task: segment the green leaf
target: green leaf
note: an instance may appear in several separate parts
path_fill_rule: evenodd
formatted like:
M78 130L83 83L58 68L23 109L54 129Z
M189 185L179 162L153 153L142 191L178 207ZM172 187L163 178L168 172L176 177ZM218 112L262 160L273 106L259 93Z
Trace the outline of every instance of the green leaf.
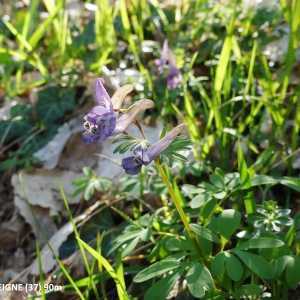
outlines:
M180 265L180 261L174 260L162 260L162 261L155 263L142 271L135 276L133 280L135 282L142 282L157 276L159 276L172 270L179 267Z
M9 120L1 121L0 124L0 138L1 138L6 134L4 141L4 142L8 142L15 138L16 138L25 134L35 126L34 122L27 116L20 116Z
M172 251L178 251L191 250L194 248L187 242L179 239L173 238L172 238L167 241L166 246L167 250Z
M222 190L225 190L225 186L223 178L219 175L215 174L213 174L209 176L210 180L214 186Z
M72 182L72 185L78 186L85 185L88 183L89 179L87 178L81 178L79 179L78 179Z
M135 225L128 225L121 235L118 236L114 239L113 244L110 249L108 253L108 255L114 251L115 250L119 248L125 243L129 240L131 240L137 237L139 238L141 232L141 228L140 228Z
M232 280L236 281L240 280L243 274L243 268L241 262L234 256L227 252L223 252L225 253L226 261L226 270L228 275Z
M150 237L151 239L152 233L151 228L146 228L142 230L140 236L141 240L145 242L149 241Z
M224 181L224 176L225 176L223 171L221 171L223 170L217 167L215 170L215 174L219 175Z
M13 168L16 166L17 166L18 162L19 161L15 158L11 158L13 159L7 159L2 162L1 162L0 166L0 170L12 169Z
M278 259L278 258L288 254L290 253L290 249L285 243L283 246L279 247L269 248L265 248L259 249L259 255L268 260Z
M38 97L38 102L36 106L36 110L38 119L40 120L45 124L50 124L55 121L63 117L67 111L71 111L75 108L75 104L74 99L75 93L74 91L66 90L59 91L57 87L50 86L42 90L37 93Z
M85 185L75 190L75 191L69 196L74 197L80 194L85 191L86 187Z
M84 195L84 199L86 200L90 200L94 194L94 185L92 181L91 183L89 183L85 190Z
M266 279L270 279L274 277L275 273L275 272L272 266L264 259L254 254L242 251L235 251L234 253L238 255L242 261L246 264L246 266L259 276Z
M243 274L243 269L242 265L239 260L228 252L224 251L226 252L219 253L212 261L212 265L211 263L213 274L217 276L220 275L224 267L225 262L226 264L226 271L228 275L231 279L235 281L240 280Z
M255 238L247 241L234 248L232 251L249 249L256 248L274 248L283 246L284 244L285 243L280 240L271 238L259 237L261 238Z
M275 274L271 281L273 282L277 281L283 272L286 267L286 266L288 262L288 255L278 258L280 259L274 260L272 263L273 268L274 266Z
M195 234L200 236L206 239L216 243L221 244L221 242L217 235L213 233L213 232L206 228L198 224L190 224L190 225L192 229Z
M187 284L190 291L193 296L201 298L205 295L205 290L213 290L214 288L211 275L209 271L206 267L201 264L197 263L193 263L188 272L186 276Z
M275 184L279 183L278 180L266 175L256 175L252 178L251 182L251 186L256 186L270 184Z
M122 253L122 258L123 258L129 255L135 248L140 238L140 236L139 236L135 238L129 242L123 250Z
M249 186L249 182L250 178L248 172L247 166L245 161L244 158L242 148L239 140L238 143L238 168L240 175L240 180L242 187L244 184L247 189Z
M218 227L220 234L228 240L231 236L237 229L240 223L241 219L241 215L238 211L231 209L227 209L220 213L218 217Z
M190 203L191 208L196 209L194 208L198 208L204 205L204 204L214 198L213 197L211 194L199 194L199 195L193 198Z
M171 255L163 259L164 260L175 260L179 261L185 257L189 255L189 253L177 253L172 255Z
M294 255L289 255L287 259L286 274L287 282L290 287L291 288L295 290L298 288L300 280L300 258Z
M246 285L244 285L240 287L240 288L235 291L235 294L240 297L244 296L253 295L257 295L261 293L262 293L262 288L256 285L250 284Z
M217 276L221 273L224 267L225 261L226 259L225 252L220 252L222 253L218 253L214 258L211 263L211 266L213 274Z
M188 158L176 152L186 150L191 150L191 147L194 143L186 138L186 136L182 135L180 135L175 138L169 147L164 150L160 155L160 159L165 162L170 166L172 166L173 162L174 161L188 162Z
M182 269L167 276L156 283L150 287L150 288L146 293L144 299L145 300L154 300L152 299L159 300L165 300L168 295L176 283L180 278L184 270L185 269Z
M151 219L150 215L148 213L144 215L139 219L139 222L142 226L146 227L150 225Z
M225 191L221 191L221 192L213 194L214 197L218 199L222 199L226 196L226 192Z

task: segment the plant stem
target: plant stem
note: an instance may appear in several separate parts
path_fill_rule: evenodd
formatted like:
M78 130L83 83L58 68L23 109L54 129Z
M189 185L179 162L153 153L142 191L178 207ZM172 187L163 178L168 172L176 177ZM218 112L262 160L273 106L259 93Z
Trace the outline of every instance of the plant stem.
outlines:
M135 117L134 122L134 123L138 128L142 135L145 141L146 139L147 141L147 138L144 132L137 119Z
M154 161L157 167L159 172L161 175L164 182L165 183L168 190L174 203L177 210L183 222L188 234L191 239L193 243L195 248L202 258L202 252L200 247L197 241L189 223L185 214L180 204L180 202L168 179L162 167L159 162L159 158L155 158Z
M136 138L131 135L125 131L122 133L126 135L129 137L133 140L137 140L138 141L143 142L143 140Z

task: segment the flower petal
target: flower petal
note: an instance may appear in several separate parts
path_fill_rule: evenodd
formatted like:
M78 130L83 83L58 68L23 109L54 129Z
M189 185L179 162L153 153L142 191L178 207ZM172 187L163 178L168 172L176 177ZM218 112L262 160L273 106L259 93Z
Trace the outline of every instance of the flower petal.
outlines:
M167 57L168 53L168 39L164 40L162 51L161 53L161 57L159 59L155 59L154 62L156 66L158 66L157 72L158 74L162 74L164 69L163 68L163 67L166 62Z
M125 158L122 160L122 164L121 165L127 174L131 175L135 175L139 173L141 171L142 165L143 164L138 163L136 160L135 156L130 156L132 157Z
M116 110L116 114L118 117L118 113L126 96L127 95L135 88L131 85L127 84L117 90L112 97L111 100L113 107L114 110Z
M104 106L106 109L111 111L113 109L112 104L112 102L103 84L105 83L104 79L100 78L98 78L95 80L94 87L96 98L97 103L101 106Z
M95 143L100 140L100 136L94 134L89 131L86 131L82 134L82 138L84 145L90 145L94 143Z
M151 146L147 149L146 153L148 156L150 161L151 161L160 155L173 141L176 137L176 136L187 126L183 123L179 125L166 134L163 138Z
M114 135L119 134L125 131L132 123L134 119L137 115L138 114L144 110L151 108L154 106L154 102L152 100L146 99L144 101L139 104L132 107L129 111L125 113L117 119L116 126L115 130L113 131L111 135Z

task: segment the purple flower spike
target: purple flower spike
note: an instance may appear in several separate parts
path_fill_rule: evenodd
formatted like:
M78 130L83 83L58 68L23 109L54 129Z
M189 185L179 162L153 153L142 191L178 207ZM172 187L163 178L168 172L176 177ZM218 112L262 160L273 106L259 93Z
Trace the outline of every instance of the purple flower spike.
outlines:
M162 50L161 57L159 59L155 59L154 62L156 66L158 66L157 72L158 74L162 74L164 69L165 68L163 68L166 62L166 60L168 53L168 40L165 40L163 44L163 48Z
M151 146L145 151L140 146L134 150L134 156L129 157L123 159L121 165L127 174L132 175L136 175L141 171L142 165L147 165L153 161L157 157L171 144L176 137L183 129L186 125L182 123L166 134L165 137L160 140Z
M167 84L167 88L170 89L175 89L180 84L181 84L183 78L182 77L181 71L176 67L173 55L171 51L171 50L168 51L169 61L169 73L166 77L168 81Z

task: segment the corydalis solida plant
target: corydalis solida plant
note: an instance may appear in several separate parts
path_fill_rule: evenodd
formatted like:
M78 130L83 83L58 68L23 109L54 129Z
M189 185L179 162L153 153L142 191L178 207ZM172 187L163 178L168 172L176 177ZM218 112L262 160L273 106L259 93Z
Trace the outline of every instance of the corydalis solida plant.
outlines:
M160 140L146 149L144 145L148 144L147 139L141 127L136 121L135 116L141 111L154 106L153 101L147 99L133 104L121 117L117 118L114 104L107 94L103 85L104 81L97 78L95 86L96 99L99 107L93 108L91 112L85 118L86 122L84 126L86 130L83 134L83 142L87 145L106 138L111 135L115 135L122 132L125 133L129 139L138 144L135 148L133 156L123 159L122 166L127 174L135 175L141 171L142 165L147 165L154 160L158 170L173 200L177 210L181 218L187 232L197 252L202 255L201 250L187 218L181 206L181 204L172 186L159 161L158 156L171 145L174 140L186 125L180 124L168 133ZM127 134L124 130L134 122L137 126L145 140L141 140ZM130 148L134 149L131 143L125 144L125 152ZM181 147L187 144L181 142ZM123 96L123 92L119 95Z

